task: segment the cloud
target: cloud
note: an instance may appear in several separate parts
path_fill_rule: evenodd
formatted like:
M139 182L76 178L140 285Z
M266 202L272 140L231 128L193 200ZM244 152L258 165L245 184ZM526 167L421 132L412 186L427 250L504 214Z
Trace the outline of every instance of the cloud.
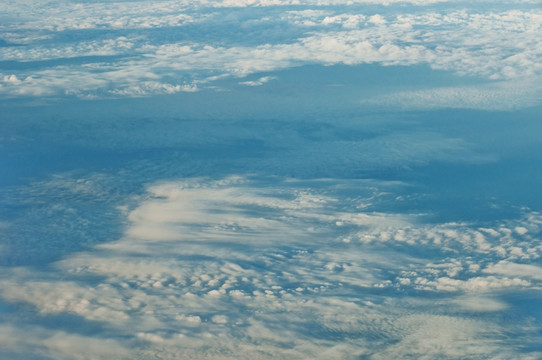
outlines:
M342 15L327 16L322 20L322 24L328 25L331 24L341 24L345 28L356 28L366 20L366 16L362 14L357 14L353 15L349 14L340 14Z
M494 357L501 355L495 342L488 339L500 334L498 330L478 321L469 319L452 317L442 315L424 316L414 315L404 320L404 325L408 327L409 333L398 342L373 357L375 359L399 358L404 356L415 357L419 359L446 358L454 358L466 356L472 358L489 356Z
M542 17L537 10L517 10L512 6L499 12L487 12L484 8L440 13L432 10L399 12L393 7L386 8L380 13L337 10L318 3L303 11L293 11L288 7L274 11L265 22L245 22L243 26L273 27L285 23L292 31L282 33L275 38L259 37L252 41L233 41L225 35L212 40L203 35L211 22L220 28L230 26L228 15L255 18L253 5L284 5L280 3L241 2L200 4L200 6L228 6L215 9L213 14L200 13L189 4L166 2L150 10L148 3L137 2L129 6L124 3L108 4L111 14L126 13L121 17L103 16L96 4L69 5L82 19L65 20L74 13L67 8L32 6L22 22L8 22L4 26L10 42L19 40L27 45L0 47L0 55L3 59L20 62L37 61L38 63L5 76L0 92L6 96L59 96L63 94L74 94L82 98L129 96L136 97L170 93L194 88L196 84L212 86L212 80L224 76L243 77L262 72L269 72L306 64L320 64L325 65L378 63L384 65L398 65L427 64L434 69L450 71L463 75L496 80L537 79L542 73L538 40L535 35L542 25ZM413 98L417 108L442 107L497 108L501 102L508 108L527 106L539 100L538 81L532 80L528 89L500 83L480 88L442 88L410 94L400 93L394 97L399 103L409 104ZM109 27L113 32L105 37L101 32L76 42L58 40L45 42L32 32L48 27L50 32L75 31L80 26L92 28ZM152 32L147 33L145 29L151 27L167 31L189 23L196 30L189 39L156 40ZM142 32L134 34L116 33L117 28L139 28ZM56 65L54 60L81 59L72 64ZM240 80L243 85L260 85L261 80ZM6 81L10 75L22 81L16 84ZM9 5L14 14L23 11L15 5ZM41 65L43 60L50 60L45 69ZM51 12L49 17L42 17L42 11ZM33 23L48 18L47 24ZM164 84L159 87L139 84ZM240 27L234 31L247 32ZM427 2L417 1L420 6Z
M453 87L436 88L425 90L413 90L389 94L368 99L363 99L360 104L367 105L373 105L387 107L397 107L405 109L413 109L420 110L440 108L456 108L486 110L512 110L525 107L532 106L538 103L542 94L537 85L530 81L521 83L505 82L493 83L485 85Z
M83 57L95 57L99 60L107 60L107 56L129 55L128 54L134 55L134 51L138 51L137 47L141 46L141 37L131 37L119 36L113 39L112 38L77 42L76 44L59 42L45 45L40 45L40 39L32 46L15 46L0 48L0 55L3 61L18 61L23 63L36 62L43 62L49 60L64 59L75 59Z
M264 76L266 77L262 77L256 80L251 81L247 81L239 82L239 84L249 86L260 86L268 82L268 81L276 79L276 77L268 76Z
M114 95L126 97L139 97L151 95L170 94L181 92L194 92L198 91L197 85L175 85L167 84L156 82L144 82L137 85L131 85L124 88L118 89L110 90L110 93Z
M128 4L118 1L111 2L106 4L100 3L64 3L60 5L50 1L35 3L22 1L17 4L3 4L3 9L13 16L3 23L3 29L15 31L20 30L45 30L59 32L70 30L109 29L139 29L154 28L166 26L181 26L194 21L192 17L184 13L187 8L186 3L170 1L157 1L154 6L141 1L133 1Z
M57 359L71 359L108 358L124 358L129 355L128 348L122 346L116 341L105 338L98 338L59 331L55 331L39 326L24 326L5 323L0 325L0 344L2 344L2 349L0 349L0 355L6 355L7 358L33 358L37 356L41 357L45 356Z
M433 226L388 226L384 229L377 228L369 232L365 231L351 234L349 241L357 240L363 243L391 242L397 244L412 246L421 245L435 247L455 252L468 251L489 254L514 259L534 260L542 255L542 248L533 234L525 233L521 235L512 231L508 226L514 227L522 223L529 226L534 234L541 231L540 220L540 214L534 212L531 214L527 214L515 224L511 223L490 229L484 228L472 228L466 224L446 223Z
M495 274L509 276L515 276L524 277L536 280L542 280L542 267L530 264L525 264L515 263L504 260L499 262L491 265L484 269L483 272L491 274Z
M343 356L354 354L374 359L394 357L398 354L458 357L489 356L505 351L512 357L519 355L502 335L503 327L492 319L469 320L465 314L506 311L507 306L499 297L503 289L528 290L539 287L538 267L530 263L540 256L540 247L537 239L542 223L539 213L527 213L524 218L481 227L465 224L424 225L419 216L363 211L366 198L339 196L347 183L330 180L315 183L292 180L278 183L233 176L215 180L197 178L154 183L126 211L126 229L118 240L96 246L90 251L70 254L43 272L21 267L8 269L0 277L0 295L5 302L33 307L41 317L72 315L81 321L96 324L115 334L105 353L95 355L106 357L148 357L157 352L169 358L190 358L227 357L243 348L242 357L250 358ZM57 359L72 351L86 352L85 346L101 346L105 340L89 335L70 335L57 329L44 328L25 337L10 336L25 331L24 325L9 325L15 329L0 328L0 340L7 351L53 354ZM58 181L57 185L77 194L100 194L94 181ZM421 296L397 296L397 291L447 292L447 314L439 314L443 305ZM531 257L523 258L524 264L515 263L518 246ZM431 264L423 255L425 251L433 251ZM439 327L438 336L427 337ZM373 183L372 187L389 185Z
M497 299L480 296L466 295L468 296L463 296L456 299L451 302L452 304L457 306L468 311L479 312L493 312L506 310L509 307L506 303Z
M15 84L20 84L21 82L22 81L18 79L16 75L8 75L3 77L3 81L4 83Z
M414 283L419 286L420 289L430 289L440 291L450 291L487 292L492 290L496 290L510 288L521 288L530 287L533 285L530 281L519 278L510 278L504 277L502 278L490 276L486 277L474 277L467 280L462 280L445 277L440 277L433 281L418 277Z

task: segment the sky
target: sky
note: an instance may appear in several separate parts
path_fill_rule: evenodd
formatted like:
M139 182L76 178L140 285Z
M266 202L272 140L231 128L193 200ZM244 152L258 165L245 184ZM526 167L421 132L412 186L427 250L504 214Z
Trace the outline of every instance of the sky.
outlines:
M542 359L542 135L542 3L537 0L468 1L452 0L230 0L220 1L82 0L38 1L0 2L0 358L19 360L76 359Z

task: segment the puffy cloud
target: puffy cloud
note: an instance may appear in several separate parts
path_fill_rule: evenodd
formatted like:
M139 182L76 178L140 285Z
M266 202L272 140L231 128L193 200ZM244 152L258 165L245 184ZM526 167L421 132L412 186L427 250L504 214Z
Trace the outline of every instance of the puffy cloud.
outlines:
M197 85L175 85L167 84L156 82L144 82L137 85L130 85L124 88L111 90L110 91L111 94L125 97L139 97L151 95L168 94L172 94L180 92L194 92L198 91Z
M52 1L47 1L36 3L22 1L17 4L2 4L2 9L12 15L3 24L3 29L16 30L41 30L58 31L96 29L122 29L153 28L167 26L180 26L193 21L192 17L184 13L188 6L179 2L169 1L158 1L152 6L144 1L132 1L128 3L116 1L108 3L72 3L65 1L59 3Z
M126 13L123 17L102 16L94 4L70 5L87 20L70 20L76 26L120 28L140 27L141 33L101 35L73 43L69 41L46 41L33 35L34 29L51 27L50 32L73 31L57 27L67 23L65 16L74 13L67 8L31 7L36 13L23 16L21 22L9 22L5 25L8 40L26 42L25 46L0 47L0 56L4 59L22 62L87 57L82 64L55 65L53 60L44 71L38 64L12 74L17 79L31 78L35 81L22 81L16 85L4 79L0 92L9 96L31 96L75 94L83 98L115 96L145 96L184 91L183 85L172 83L171 78L182 79L189 90L195 87L194 78L201 84L223 76L243 77L254 73L274 71L298 65L319 63L324 65L378 63L385 65L429 64L434 69L448 70L460 74L498 80L535 78L541 75L539 41L535 35L542 25L542 17L538 11L509 9L498 12L488 12L483 9L439 13L432 11L396 12L393 7L378 13L337 12L318 3L303 11L274 10L266 21L246 22L242 26L274 26L285 23L294 30L271 39L261 35L254 41L232 41L224 35L211 40L203 35L211 22L232 29L227 15L259 19L248 9L239 8L249 3L231 4L235 9L214 9L215 13L199 13L200 8L191 8L190 4L165 2L152 9L144 2L109 4L111 14ZM414 97L418 107L443 106L481 108L496 107L498 103L505 103L504 107L527 106L538 99L536 82L526 89L497 85L497 89L448 88L411 94L397 94L398 102L407 103ZM186 23L199 30L187 40L154 41L154 35L145 33L146 26L166 29L182 26ZM43 19L42 11L52 11L47 24L32 25L35 19ZM259 85L260 80L241 81L246 85ZM161 86L142 85L138 83L165 84ZM249 5L271 5L252 1ZM522 103L521 97L535 93ZM227 3L207 3L208 7ZM305 32L308 24L312 32ZM235 31L247 32L241 28Z
M540 214L536 213L528 214L516 224L506 224L492 229L482 228L473 228L465 224L450 223L431 226L417 226L407 225L397 226L389 225L385 227L371 229L371 231L366 231L350 234L348 240L366 243L381 243L389 242L403 246L429 246L444 249L451 252L459 253L463 251L485 254L490 254L502 258L529 260L538 259L542 254L542 248L536 237L529 233L520 234L512 232L507 226L520 224L524 224L530 227L534 233L539 233L542 229L540 225Z
M21 82L22 81L18 79L16 75L8 75L3 77L3 82L5 83L16 84L20 84Z
M340 14L342 15L327 16L322 20L322 24L328 25L331 24L341 24L345 28L356 28L366 20L366 16L362 14L357 14L353 15L349 14Z
M347 185L328 180L320 189L292 179L278 186L234 176L218 180L192 179L154 183L127 213L126 230L120 239L97 246L91 251L72 254L54 264L50 271L35 271L30 268L12 268L0 277L0 294L4 301L32 305L42 317L75 314L81 321L96 323L118 335L103 356L148 356L157 351L169 358L190 358L225 357L242 347L244 356L258 358L311 356L357 354L376 359L403 354L456 357L489 356L514 347L496 345L495 339L502 339L500 323L494 321L467 319L464 314L504 311L507 307L495 290L533 288L540 282L537 265L513 263L513 248L519 246L536 259L540 251L536 238L542 224L539 214L531 213L520 219L481 228L466 224L423 225L418 217L362 211L365 199L340 197L336 191ZM45 351L59 358L85 343L99 345L104 340L88 335L69 336L57 330L43 328L43 332L20 340L7 336L0 337L3 347L18 352L29 344L41 344L28 351ZM446 300L452 309L439 316L440 305L420 297L395 297L396 292L411 291L450 292ZM85 194L99 194L92 183L82 181L74 183L58 183L70 191ZM425 251L433 251L433 262L428 264L423 255ZM439 336L427 338L436 326L440 329ZM15 327L11 333L24 331L23 327ZM474 260L481 252L484 260Z

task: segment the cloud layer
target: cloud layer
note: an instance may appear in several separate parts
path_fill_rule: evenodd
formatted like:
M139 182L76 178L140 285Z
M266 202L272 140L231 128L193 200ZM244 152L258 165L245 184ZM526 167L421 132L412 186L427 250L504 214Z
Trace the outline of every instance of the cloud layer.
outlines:
M354 355L377 359L408 355L430 358L484 358L502 355L506 358L528 358L536 353L519 351L503 333L522 328L521 320L508 322L471 315L504 311L511 306L501 297L502 291L527 292L539 288L542 281L542 268L536 264L542 253L538 236L542 229L542 217L537 213L526 213L523 218L485 226L455 223L431 225L424 224L420 216L360 211L369 198L344 196L344 189L360 187L328 180L318 184L296 181L263 183L236 176L217 180L191 179L153 184L132 210L126 209L127 226L121 239L97 246L92 252L75 253L56 263L49 271L37 272L29 268L12 268L2 274L0 295L5 302L30 305L42 318L72 315L77 322L102 328L101 334L115 333L111 339L82 332L67 336L63 331L34 326L30 332L15 323L2 325L0 338L4 351L38 353L57 358L70 358L72 351L88 351L89 344L105 349L103 354L92 352L97 358L151 358L160 354L160 358L342 358ZM442 292L447 292L445 308L436 301ZM537 336L523 329L530 340ZM12 335L24 332L22 338Z
M541 359L540 296L542 281L542 218L536 184L539 178L540 126L534 106L540 105L542 13L536 1L359 0L95 1L20 1L0 3L0 145L2 149L0 191L0 359L343 359L356 358L373 359Z
M10 68L0 68L0 93L7 97L30 96L75 96L86 99L100 97L136 97L183 92L212 86L216 78L233 77L242 78L255 73L270 72L306 64L354 64L377 63L384 65L428 64L433 69L451 71L462 76L505 81L504 86L498 85L498 94L488 93L490 99L497 97L499 103L513 102L508 107L517 106L516 96L506 84L507 80L530 79L519 92L534 94L524 106L539 101L538 79L542 71L540 58L542 49L538 35L542 24L542 14L538 9L520 8L519 4L501 4L498 10L487 11L483 3L468 10L455 8L454 2L448 2L449 9L439 12L424 6L434 2L415 1L406 7L382 7L379 12L360 3L319 3L248 2L234 3L214 2L193 4L167 1L150 6L144 2L116 2L105 4L42 3L38 5L21 3L3 5L12 16L2 25L4 46L0 47L0 59L8 62ZM469 99L454 97L455 106L485 108L492 105L484 98L465 96ZM439 102L422 94L418 99L428 106L442 106ZM265 5L271 8L266 17L254 5ZM259 85L266 81L240 81L246 85ZM485 94L488 90L483 87L477 91ZM254 38L247 37L246 33L254 33ZM271 78L265 74L261 79Z

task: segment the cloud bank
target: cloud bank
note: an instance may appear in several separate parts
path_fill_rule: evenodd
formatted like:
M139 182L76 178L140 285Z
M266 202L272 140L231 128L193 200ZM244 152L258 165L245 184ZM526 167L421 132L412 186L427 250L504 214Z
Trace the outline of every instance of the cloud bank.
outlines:
M536 263L542 253L539 237L542 227L542 215L526 212L523 218L484 226L458 223L426 225L420 216L362 211L364 203L371 200L360 197L343 197L336 191L350 185L328 180L319 185L293 180L280 183L264 183L233 175L219 180L192 179L154 183L126 214L127 226L121 239L97 246L92 252L75 253L55 263L50 271L38 272L30 268L7 268L0 280L0 297L9 303L30 306L44 318L70 315L83 324L99 324L103 334L117 334L111 338L82 333L69 334L42 326L26 331L23 325L8 322L0 327L0 341L4 350L69 359L73 351L85 352L91 344L105 350L96 357L135 358L213 358L342 358L354 354L375 360L405 355L426 358L489 357L522 358L537 357L537 352L520 352L504 334L508 331L525 331L528 339L537 339L536 334L521 328L521 322L502 323L498 318L471 317L472 313L507 311L508 305L501 291L526 292L541 288L542 270ZM447 292L445 308L434 301Z
M435 2L415 1L405 8L385 7L379 12L362 6L365 2L332 3L234 2L212 2L195 5L189 3L165 1L149 7L145 2L113 2L106 5L108 15L104 15L103 4L78 4L66 3L53 7L52 3L28 4L21 2L4 6L12 16L2 26L6 46L0 47L0 59L21 66L0 70L0 93L5 97L34 96L75 96L86 99L109 97L137 97L191 91L200 87L212 87L216 78L239 77L243 85L263 85L265 81L241 80L248 75L271 72L307 64L366 64L399 65L428 64L432 69L450 71L459 75L490 80L501 80L496 91L481 89L465 90L465 95L454 95L454 89L438 89L431 96L423 92L415 96L420 106L450 106L449 102L440 103L435 97L452 97L452 107L482 108L495 107L504 102L509 107L526 106L539 101L538 79L542 71L539 34L542 24L542 13L537 9L517 9L518 3L504 4L497 10L488 11L481 3L469 10L457 10L451 2L446 2L450 8L440 13L424 6ZM530 79L519 95L507 82ZM264 18L254 5L270 6L273 10ZM473 91L487 92L489 98L467 95ZM525 94L530 99L524 103L516 100ZM250 40L245 34L253 29L255 38ZM399 103L409 103L404 95L399 95ZM89 32L93 29L104 29L108 31ZM69 40L72 33L78 40ZM261 80L273 75L262 75Z

